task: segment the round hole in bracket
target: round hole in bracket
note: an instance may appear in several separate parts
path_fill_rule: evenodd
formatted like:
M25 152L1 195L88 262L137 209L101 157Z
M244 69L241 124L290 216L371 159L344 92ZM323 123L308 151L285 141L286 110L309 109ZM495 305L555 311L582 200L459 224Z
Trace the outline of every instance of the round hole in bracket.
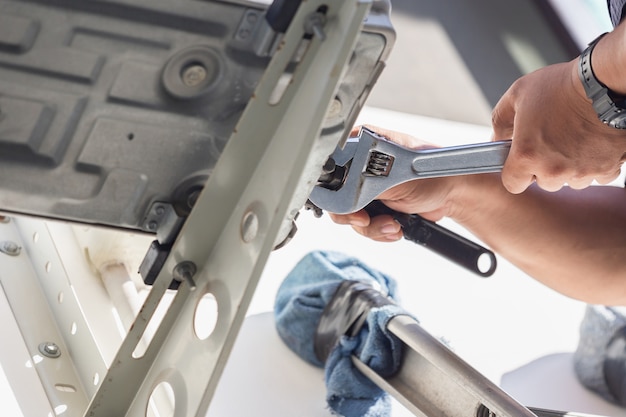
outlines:
M173 388L167 381L163 381L155 386L149 398L148 403L146 406L146 417L152 416L150 410L153 404L161 404L166 401L171 401L171 408L160 407L158 413L159 417L175 417L175 397Z
M195 333L199 340L206 340L214 331L218 320L218 305L217 300L214 295L210 293L205 293L199 301L196 307L193 324Z
M76 322L72 322L70 329L70 333L71 335L75 335L77 332L77 326Z
M50 272L52 267L52 263L49 261L45 263L45 270L48 274Z
M32 238L33 242L36 243L38 242L39 238L39 234L38 232L34 232Z
M95 386L99 385L100 381L100 376L98 372L95 372L93 376L93 380L92 381L94 386Z
M64 293L61 291L60 291L57 296L57 300L59 304L62 304L64 300Z

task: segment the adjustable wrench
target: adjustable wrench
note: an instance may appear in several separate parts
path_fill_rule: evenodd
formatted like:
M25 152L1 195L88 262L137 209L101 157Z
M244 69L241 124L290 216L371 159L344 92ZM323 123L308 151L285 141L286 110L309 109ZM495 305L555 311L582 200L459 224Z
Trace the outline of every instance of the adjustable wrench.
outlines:
M343 148L338 147L328 160L322 174L309 199L313 207L339 214L352 213L364 208L372 217L383 214L391 215L400 223L405 238L430 249L458 264L483 277L491 276L496 268L497 260L493 252L416 214L405 214L394 211L375 199L380 194L396 185L415 179L494 172L501 170L510 149L511 140L440 148L413 150L402 147L363 127L358 137L349 139Z
M349 138L343 148L337 148L328 160L318 184L313 190L309 200L318 207L337 214L353 213L363 208L383 192L399 184L416 179L494 172L500 172L510 150L511 140L438 148L414 150L402 147L363 127L357 138Z

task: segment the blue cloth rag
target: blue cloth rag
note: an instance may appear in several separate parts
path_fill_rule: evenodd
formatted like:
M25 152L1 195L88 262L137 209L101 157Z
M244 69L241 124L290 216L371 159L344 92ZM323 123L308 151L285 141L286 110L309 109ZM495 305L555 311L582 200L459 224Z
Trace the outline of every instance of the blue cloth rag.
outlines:
M330 409L334 414L346 417L388 417L391 412L389 396L354 367L350 356L356 356L378 374L384 377L392 376L400 367L402 355L402 343L387 331L387 323L395 316L407 313L396 304L370 309L365 323L356 337L342 336L338 344L331 352L325 364L318 359L314 350L314 339L318 323L324 309L343 280L367 281L394 300L396 293L396 284L394 280L356 259L337 252L316 251L305 256L288 275L278 290L274 310L277 331L286 345L307 362L325 369L326 399Z
M580 335L578 345L574 355L574 369L579 380L585 387L601 396L608 401L621 406L626 406L626 349L625 345L626 317L626 307L614 307L598 305L587 305L583 319L580 326Z

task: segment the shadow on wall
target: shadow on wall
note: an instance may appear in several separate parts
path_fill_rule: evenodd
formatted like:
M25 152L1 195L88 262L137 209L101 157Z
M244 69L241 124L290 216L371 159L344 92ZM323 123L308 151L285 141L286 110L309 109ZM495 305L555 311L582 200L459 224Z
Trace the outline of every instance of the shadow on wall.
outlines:
M541 6L542 1L521 2L512 0L477 0L470 2L459 0L440 2L420 0L392 0L392 16L396 14L412 15L417 18L437 21L444 29L491 105L495 105L501 96L515 79L532 69L531 62L519 62L524 59L537 61L535 67L570 60L580 53L548 10ZM520 42L519 47L526 48L525 57L517 55L512 40Z
M564 38L559 24L551 19L537 4L545 1L486 0L464 1L392 0L391 20L397 32L397 40L386 67L372 92L369 105L397 111L471 123L489 125L491 109L512 83L523 74L552 63L567 61L579 53Z

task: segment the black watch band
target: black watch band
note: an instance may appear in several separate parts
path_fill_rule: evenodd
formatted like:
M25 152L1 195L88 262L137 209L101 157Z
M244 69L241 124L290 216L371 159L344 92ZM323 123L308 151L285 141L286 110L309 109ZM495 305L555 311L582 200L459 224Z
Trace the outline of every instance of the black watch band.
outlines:
M606 33L604 33L592 41L579 57L579 78L583 85L586 95L590 99L599 119L604 123L611 127L618 129L626 129L626 110L625 105L626 97L622 97L614 93L596 78L591 65L591 55L594 48L597 43Z

